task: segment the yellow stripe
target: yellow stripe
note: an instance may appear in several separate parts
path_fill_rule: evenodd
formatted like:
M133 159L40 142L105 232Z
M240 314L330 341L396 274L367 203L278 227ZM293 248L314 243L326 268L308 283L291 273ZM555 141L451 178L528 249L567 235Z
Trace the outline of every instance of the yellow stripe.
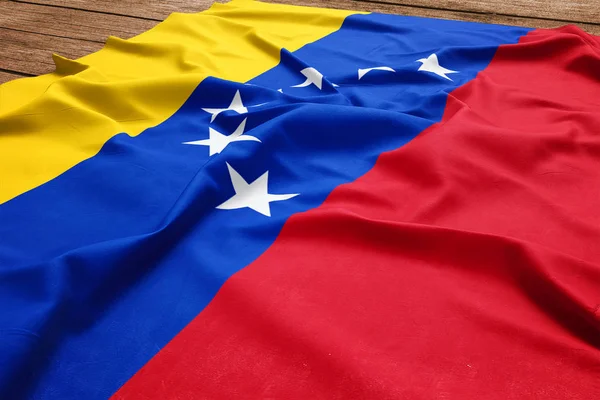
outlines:
M0 87L0 204L52 179L78 163L96 154L107 140L121 131L133 136L164 121L180 107L199 83L208 75L243 83L278 64L281 47L294 51L339 29L344 19L353 12L268 4L245 0L239 0L226 4L215 4L209 10L195 14L173 14L153 29L129 40L110 37L103 50L74 61L55 56L56 73L9 82Z

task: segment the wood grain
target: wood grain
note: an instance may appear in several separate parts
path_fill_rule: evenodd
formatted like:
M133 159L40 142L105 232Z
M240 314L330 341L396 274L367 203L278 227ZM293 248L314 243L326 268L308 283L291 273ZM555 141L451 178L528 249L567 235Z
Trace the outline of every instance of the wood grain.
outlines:
M270 2L348 9L375 10L386 5L397 6L404 8L416 8L417 11L407 15L418 15L427 16L429 10L435 10L454 13L458 12L490 14L496 20L502 20L503 16L516 17L522 17L533 20L538 19L549 19L564 22L600 24L600 0L503 0L499 1L479 0L346 0L322 0L278 1L266 0ZM210 0L117 0L16 0L22 2L44 4L125 15L151 19L162 20L172 12L197 12L207 9L214 2ZM536 27L545 23L541 22L530 26ZM336 6L331 3L343 3L343 6Z
M499 14L515 16L541 18L573 22L600 23L600 0L511 0L494 1L484 0L390 0L382 0L382 3L387 3L406 6L415 6L436 9L473 12L491 14Z
M147 30L173 12L198 12L209 8L213 0L23 0L0 0L0 68L4 72L0 78L3 82L13 77L12 73L41 74L55 70L51 55L53 51L68 58L77 58L100 49L108 36L112 35L124 38L128 38ZM274 3L378 12L385 13L543 28L551 28L565 25L566 21L572 21L589 33L600 35L600 0L572 1L544 0L507 0L491 2L479 0L262 0Z
M136 35L153 27L157 22L143 19L97 13L85 11L14 2L0 2L0 28L5 28L33 33L99 42L104 44L107 37L111 35L126 39Z
M0 71L0 84L1 84L8 81L24 77L23 75L20 75L13 73L2 71Z
M17 0L13 2L43 4L81 10L86 10L109 14L151 19L158 21L164 20L167 16L173 12L199 12L207 9L215 2L227 2L224 0L217 1L209 0Z
M383 13L446 19L508 25L521 26L536 28L552 28L564 26L565 22L561 21L493 14L476 13L459 11L448 11L439 9L425 8L384 3L380 2L372 2L348 0L263 0L261 1L272 3L300 5L307 6L346 9L351 5L353 10L362 11L367 11ZM600 24L578 23L576 25L591 34L600 35Z
M42 74L54 71L54 64L51 56L54 51L63 56L70 58L78 58L102 48L102 44L88 41L58 37L49 37L44 35L27 32L17 31L4 28L0 28L0 68L6 70L28 74Z

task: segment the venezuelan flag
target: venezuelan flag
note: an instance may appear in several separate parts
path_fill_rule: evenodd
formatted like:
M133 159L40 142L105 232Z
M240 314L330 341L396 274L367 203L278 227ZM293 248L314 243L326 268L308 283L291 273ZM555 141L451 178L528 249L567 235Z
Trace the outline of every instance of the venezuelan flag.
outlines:
M238 0L195 14L173 14L157 27L130 40L110 39L101 51L74 61L56 56L56 73L7 83L0 88L0 396L4 399L462 399L600 399L600 39L571 26L548 30L277 5Z

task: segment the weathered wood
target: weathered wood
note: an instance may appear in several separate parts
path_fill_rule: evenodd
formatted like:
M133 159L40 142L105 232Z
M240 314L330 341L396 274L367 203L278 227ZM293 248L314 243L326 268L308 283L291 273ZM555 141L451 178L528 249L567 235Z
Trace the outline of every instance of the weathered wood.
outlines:
M470 20L487 21L488 17L498 23L510 23L502 20L512 21L517 17L533 20L528 25L534 27L544 27L564 25L565 21L576 23L600 24L600 0L571 1L557 0L507 0L490 2L486 0L350 0L287 0L279 1L266 0L272 2L302 5L385 12L395 12L382 10L395 10L415 8L412 13L406 12L405 15L415 15L428 16L433 13L438 17L444 18L444 14L455 15L479 13L488 14L481 19L471 16ZM197 12L208 8L214 2L210 0L117 0L16 0L31 3L45 4L124 15L162 20L172 12ZM558 20L546 24L543 19ZM540 19L539 23L534 21Z
M53 52L69 58L78 58L100 49L103 44L82 40L47 36L33 33L0 28L0 68L28 74L42 74L54 71L54 64L51 56Z
M100 49L109 35L129 38L150 28L157 22L124 16L129 15L146 18L163 19L172 12L196 12L206 9L212 4L213 0L171 0L167 2L160 0L95 0L25 0L0 2L0 68L28 74L40 74L54 71L54 66L51 56L53 52L71 58L77 58ZM389 2L399 3L406 0L387 0L383 2L348 0L262 0L267 2L376 12L501 24L546 28L561 26L566 22L536 18L512 16L489 13L473 6L484 2L476 0L446 0L436 3L430 0L411 0L413 5L397 5ZM600 16L592 17L600 12L597 6L585 19L595 19L598 24L576 23L590 33L600 35ZM575 3L565 2L565 9L582 10L581 2ZM449 7L468 9L460 4L469 4L473 12L444 10ZM509 0L498 6L502 11L506 5L514 3L525 4L525 0ZM532 5L532 12L543 5L541 0L527 0ZM556 8L556 0L551 0L544 16ZM515 6L514 13L525 13L523 6ZM571 12L562 18L575 18L579 14ZM597 4L600 0L589 0L588 4ZM427 5L435 8L420 7L413 4ZM42 2L53 6L34 5ZM94 11L81 11L87 9Z
M24 77L23 75L20 75L9 72L4 71L0 71L0 84L16 79Z
M273 3L344 9L351 9L359 11L365 11L405 15L468 21L497 24L521 26L536 28L553 28L565 25L565 22L560 21L532 18L504 16L505 15L475 13L458 11L450 11L437 9L398 5L385 3L347 0L261 0L263 1ZM600 24L577 23L576 25L591 34L600 35Z
M0 68L30 74L40 74L53 71L55 67L50 54L55 53L71 58L77 58L100 49L110 35L127 39L151 28L158 22L142 19L91 12L15 2L0 2L0 64Z
M108 0L14 0L12 1L23 3L30 3L51 5L74 9L95 11L105 13L151 19L159 21L163 20L170 14L174 12L199 12L207 9L216 1L210 0ZM215 2L227 2L223 0L218 0Z
M436 9L473 12L493 14L500 14L513 16L543 18L564 21L575 22L600 23L600 0L581 0L577 1L569 0L505 0L499 1L477 0L382 0L382 3L387 3L405 6L415 6Z
M111 35L126 39L136 35L153 27L157 22L142 19L54 7L23 3L9 2L0 2L0 28L6 28L48 35L79 39L104 43L107 37Z

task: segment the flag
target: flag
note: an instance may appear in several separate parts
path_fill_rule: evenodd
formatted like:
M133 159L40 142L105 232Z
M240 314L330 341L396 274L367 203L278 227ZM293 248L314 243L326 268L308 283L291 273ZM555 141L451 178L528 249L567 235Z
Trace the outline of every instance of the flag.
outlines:
M199 14L174 14L153 29L130 40L110 38L101 51L74 61L55 55L56 73L7 83L0 88L0 354L0 398L5 399L445 399L594 399L600 390L600 40L572 25L549 30L267 4L242 0L216 5Z

